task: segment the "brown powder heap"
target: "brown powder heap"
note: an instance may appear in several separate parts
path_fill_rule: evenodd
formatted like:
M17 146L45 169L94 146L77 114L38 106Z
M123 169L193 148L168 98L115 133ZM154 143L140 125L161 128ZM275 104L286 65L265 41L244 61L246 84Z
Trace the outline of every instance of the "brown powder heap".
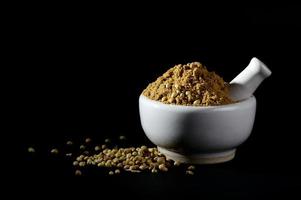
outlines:
M219 76L214 72L209 72L201 63L197 62L193 62L185 65L179 64L170 69L160 77L154 82L149 84L147 88L143 91L143 95L153 100L159 101L163 103L169 104L201 106L206 106L221 105L233 103L229 96L228 89L228 84Z

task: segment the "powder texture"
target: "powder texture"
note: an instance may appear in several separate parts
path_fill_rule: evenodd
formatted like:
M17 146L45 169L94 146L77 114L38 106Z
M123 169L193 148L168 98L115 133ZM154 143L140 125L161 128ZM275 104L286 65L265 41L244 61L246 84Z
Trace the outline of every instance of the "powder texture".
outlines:
M193 106L208 106L223 105L233 103L233 102L229 96L228 85L223 79L214 72L209 72L201 63L197 62L185 64L184 65L180 64L175 66L167 71L154 82L149 84L147 88L143 91L143 95L153 100L159 101L166 104L171 104Z

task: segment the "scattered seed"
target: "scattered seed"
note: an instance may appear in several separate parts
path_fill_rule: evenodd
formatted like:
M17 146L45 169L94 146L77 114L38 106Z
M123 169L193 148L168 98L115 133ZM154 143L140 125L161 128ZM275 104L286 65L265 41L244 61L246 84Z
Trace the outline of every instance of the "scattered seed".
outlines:
M72 155L72 153L67 153L65 154L67 157L71 157Z
M165 163L165 159L163 157L159 157L157 160L157 163L160 164L164 164Z
M115 174L120 174L120 170L118 169L116 169L115 172Z
M188 175L194 175L194 172L190 170L187 170L186 173Z
M83 173L79 170L76 170L75 173L76 176L81 176L82 174Z
M112 167L112 166L111 162L106 162L105 165L105 167Z
M74 161L73 165L83 167L87 165L97 165L98 167L117 168L126 170L131 172L138 173L145 170L151 171L153 173L157 173L158 170L163 171L168 171L168 168L172 166L172 160L166 160L165 156L160 153L157 148L148 148L147 146L143 146L135 148L134 147L126 148L119 148L107 149L109 148L100 149L100 145L94 150L98 150L98 153L94 155L88 155L87 151L83 152L83 154L76 157L76 161ZM115 172L116 175L119 172Z
M89 143L93 140L92 139L88 137L88 138L85 139L85 143Z
M150 171L153 173L157 173L158 172L157 169L154 168Z
M181 163L179 161L175 161L174 164L174 166L179 166Z
M119 135L119 140L125 140L127 138L123 135L121 135L120 137Z
M128 169L132 170L136 170L137 168L135 165L134 166L130 166L130 168Z
M65 143L69 146L73 145L73 142L69 140L70 141L68 141Z
M86 148L85 145L80 145L79 149L80 147L80 150L84 150Z
M164 171L168 171L168 168L166 168L165 164L160 164L159 166L159 170Z
M82 167L83 167L87 164L86 163L82 161L83 162L79 162L79 166Z
M100 151L101 149L101 147L99 146L95 146L94 150L96 151Z
M113 171L109 171L109 175L114 175L114 172Z
M191 165L186 169L191 170L195 170L195 166Z
M82 161L84 156L82 155L79 156L75 159L78 161Z
M88 158L90 159L87 159L87 164L92 164L92 159Z
M35 153L35 149L33 147L29 147L28 150L29 153Z
M103 167L105 165L101 162L96 165L99 167Z
M148 167L145 165L140 165L139 168L140 170L144 170Z
M58 149L55 148L50 151L52 155L53 154L58 154L59 153Z
M105 143L110 143L112 141L108 138L106 138L105 141Z

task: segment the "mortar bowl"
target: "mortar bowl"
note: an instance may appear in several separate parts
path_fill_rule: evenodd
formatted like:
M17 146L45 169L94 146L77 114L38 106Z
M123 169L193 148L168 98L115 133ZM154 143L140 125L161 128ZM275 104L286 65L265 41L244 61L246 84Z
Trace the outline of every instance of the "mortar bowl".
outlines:
M239 102L225 105L200 107L201 106L187 106L167 104L152 100L141 94L139 100L139 109L141 124L146 136L157 146L159 151L169 159L183 163L198 164L209 164L226 162L233 159L235 155L236 149L239 145L246 141L250 135L254 124L256 109L256 100L254 96L248 98Z

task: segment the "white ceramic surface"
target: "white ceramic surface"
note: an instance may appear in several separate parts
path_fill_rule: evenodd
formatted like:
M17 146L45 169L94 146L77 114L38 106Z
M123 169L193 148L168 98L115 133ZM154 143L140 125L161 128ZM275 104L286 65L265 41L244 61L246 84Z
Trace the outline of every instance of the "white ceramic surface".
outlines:
M254 57L255 58L252 58L248 66L230 82L230 95L233 100L238 101L248 98L253 95L254 92L264 79L270 76L272 72L271 71L265 64L258 59Z
M255 117L256 107L256 100L254 96L237 103L227 105L219 106L199 107L164 104L160 102L152 100L140 94L139 103L139 108L142 127L146 135L154 144L158 146L159 150L168 157L174 160L178 160L182 162L202 164L223 162L230 160L234 157L236 147L243 143L249 136L252 130Z

